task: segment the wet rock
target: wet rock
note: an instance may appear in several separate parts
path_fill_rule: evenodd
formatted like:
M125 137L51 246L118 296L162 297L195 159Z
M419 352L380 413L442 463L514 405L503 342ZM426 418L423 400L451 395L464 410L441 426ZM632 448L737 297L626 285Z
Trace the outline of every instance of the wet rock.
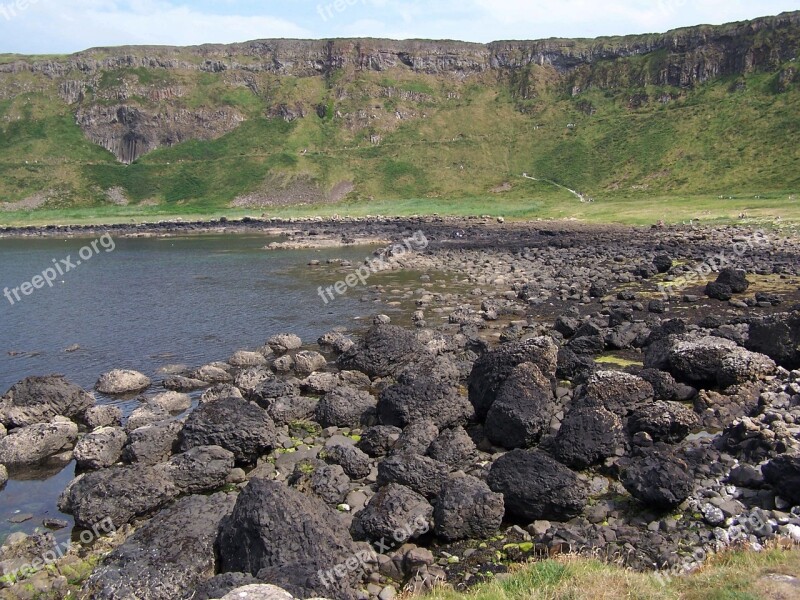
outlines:
M395 375L421 355L424 350L423 346L413 333L401 327L389 325L375 325L369 331L361 342L341 355L338 360L339 367L344 370L358 370L372 377L383 377Z
M11 431L7 437L0 439L0 463L10 467L36 464L51 456L55 455L65 447L76 442L78 434L78 426L70 421L55 421L51 423L39 423Z
M679 505L693 492L693 479L688 465L682 460L666 451L653 448L630 460L629 464L622 472L621 481L626 489L637 499L645 505L657 509L671 509Z
M554 451L556 458L568 466L580 470L600 462L606 458L614 456L617 450L624 447L624 437L622 423L618 416L601 407L584 407L571 409L563 421L553 444Z
M315 410L315 420L324 427L332 426L357 428L374 424L377 399L367 392L348 386L340 386L328 394L320 401Z
M584 483L569 469L549 456L538 450L521 450L517 449L503 455L493 463L487 481L489 486L493 491L503 494L507 516L532 521L542 519L565 521L580 514L587 502L588 491Z
M380 489L364 510L355 515L351 528L353 539L374 542L382 541L388 546L416 538L429 531L434 509L423 496L404 486L393 483Z
M530 447L537 443L543 434L549 430L550 422L558 409L550 380L542 374L538 367L531 363L522 363L513 369L498 391L496 398L487 415L484 428L487 438L495 445L509 449Z
M168 378L164 380L163 385L164 389L180 392L191 392L207 388L211 385L208 382L193 378L177 375Z
M700 425L700 420L694 411L688 407L675 402L656 401L656 402L637 408L628 419L628 431L632 436L641 431L648 433L654 441L660 441L672 444L677 444Z
M128 439L127 433L121 427L108 427L97 429L83 437L76 445L74 451L75 460L80 469L99 469L109 467L119 461L122 455L122 450Z
M102 375L95 385L95 389L102 394L117 395L139 392L147 388L151 385L151 381L149 377L139 372L131 370L113 370Z
M61 511L74 516L77 525L90 529L96 524L108 518L118 528L130 522L136 517L144 516L163 507L178 495L179 491L169 476L157 467L135 465L122 467L113 467L85 474L73 480L62 494L58 504Z
M321 581L320 576L356 555L357 550L339 516L321 501L305 495L282 484L254 478L239 495L231 515L222 521L217 546L221 572L245 573L276 584L300 597L327 596L349 600L355 600L354 588L359 574L346 569L343 577L332 576L329 581Z
M7 427L23 427L39 423L49 423L55 416L62 416L71 419L80 419L86 411L95 405L95 399L81 388L68 382L63 376L57 375L29 377L13 385L0 399L0 422Z
M150 600L175 600L193 598L195 588L216 573L216 562L214 548L220 523L233 509L235 495L219 494L208 497L196 496L184 498L140 527L120 546L110 553L82 587L82 595L100 600L111 600L119 598L146 598Z
M192 448L202 446L219 446L234 453L237 464L251 464L278 444L274 425L265 410L256 405L237 398L227 398L202 405L189 416L180 434L179 443L181 451L185 452Z
M522 342L508 343L484 354L475 362L469 380L469 399L475 409L476 418L484 420L496 398L501 386L519 364L528 362L536 365L545 377L555 376L558 356L558 348L550 338L537 338Z
M404 427L418 421L430 421L440 428L463 425L470 419L473 413L472 407L467 399L459 394L458 390L453 384L426 377L411 377L403 375L397 384L386 389L381 393L377 408L378 419L381 424Z
M234 379L229 371L230 366L224 363L216 363L205 365L191 373L191 378L205 382L210 385L224 383L231 383Z
M395 454L379 463L377 483L382 486L392 483L398 483L430 499L435 498L447 478L450 469L447 465L428 457L411 454Z
M486 483L474 477L462 474L449 477L442 486L434 512L435 531L436 536L447 541L485 538L494 535L500 526L505 512L503 495L492 491Z

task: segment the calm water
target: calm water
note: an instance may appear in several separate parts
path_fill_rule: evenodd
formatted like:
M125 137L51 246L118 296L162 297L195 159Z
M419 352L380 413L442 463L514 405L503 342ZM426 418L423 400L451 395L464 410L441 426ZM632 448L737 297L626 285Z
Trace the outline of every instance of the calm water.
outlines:
M179 238L117 239L111 253L99 246L99 253L59 278L52 288L44 287L12 305L0 295L0 395L15 382L29 375L59 373L90 390L101 373L114 368L131 368L155 377L158 368L176 364L194 366L225 359L238 349L256 349L271 335L284 331L295 332L309 343L337 325L359 330L365 324L358 319L379 311L379 307L359 301L364 290L353 290L325 306L317 294L317 286L334 284L341 276L328 268L308 268L308 261L338 258L359 262L371 253L371 248L281 251L266 251L262 248L276 238L214 235ZM30 531L41 524L43 515L65 518L55 510L55 499L75 472L72 464L59 473L28 480L13 479L0 493L0 538L11 531ZM90 239L0 240L0 291L21 285L69 254L76 263L79 251ZM19 512L34 514L34 518L20 525L7 521ZM81 348L73 353L64 351L75 344Z

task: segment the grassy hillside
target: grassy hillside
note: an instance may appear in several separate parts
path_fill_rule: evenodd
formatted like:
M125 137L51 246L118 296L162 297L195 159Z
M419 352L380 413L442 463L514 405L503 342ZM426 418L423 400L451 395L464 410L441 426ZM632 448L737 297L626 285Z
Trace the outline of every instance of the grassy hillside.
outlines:
M459 214L501 214L511 217L574 217L588 220L648 222L737 217L742 211L759 218L800 218L796 197L800 190L800 77L791 61L778 71L723 78L690 89L636 85L641 73L663 68L665 57L658 53L594 64L591 76L578 73L586 81L612 78L631 87L590 85L577 91L551 67L534 65L508 73L489 72L462 78L391 69L381 72L338 69L322 77L296 77L259 73L244 83L224 73L139 68L106 70L87 87L78 108L60 97L59 81L29 71L0 77L0 136L0 222L15 223L64 219L146 218L160 215L279 214L409 214L420 212ZM241 125L214 140L188 141L149 152L128 166L86 138L75 118L76 110L117 106L122 89L129 105L150 113L231 110L243 118ZM550 183L521 178L523 173L561 184L595 200L587 204ZM167 99L153 91L169 90Z

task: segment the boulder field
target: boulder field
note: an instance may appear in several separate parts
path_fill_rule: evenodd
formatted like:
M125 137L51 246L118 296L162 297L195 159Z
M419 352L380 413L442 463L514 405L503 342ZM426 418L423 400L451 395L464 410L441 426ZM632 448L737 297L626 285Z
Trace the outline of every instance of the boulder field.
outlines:
M14 385L0 400L0 462L12 471L59 457L76 459L79 473L62 494L58 505L84 530L110 520L116 531L77 595L82 598L147 598L151 600L265 598L390 599L404 590L418 593L444 581L462 589L515 563L568 551L618 560L635 569L679 569L695 560L693 549L716 550L743 542L755 549L778 537L800 542L800 366L797 360L800 308L795 305L798 260L791 245L777 237L770 251L774 274L789 285L781 297L746 296L767 258L755 251L701 300L689 290L649 299L655 277L681 277L685 268L674 240L690 237L681 231L661 234L648 253L636 247L638 237L592 248L574 232L560 236L537 233L538 245L486 249L478 235L451 249L439 232L439 245L411 262L422 272L450 259L480 292L436 312L438 298L423 285L411 294L423 316L402 327L378 317L367 332L333 331L309 345L293 334L274 335L261 347L160 381L122 370L100 380L108 394L142 393L138 409L126 417L59 376L31 377ZM49 542L44 536L31 536L25 544L0 548L0 562ZM713 230L699 239L700 245L720 241ZM593 232L589 239L613 239L611 232ZM524 270L538 263L539 276Z

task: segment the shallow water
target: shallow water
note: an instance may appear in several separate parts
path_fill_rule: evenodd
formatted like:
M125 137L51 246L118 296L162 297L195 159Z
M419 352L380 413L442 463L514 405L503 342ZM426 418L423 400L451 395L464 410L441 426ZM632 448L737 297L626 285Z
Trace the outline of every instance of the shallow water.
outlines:
M369 256L374 248L357 247L316 250L267 251L262 248L276 238L254 235L210 235L176 238L117 239L111 252L98 245L100 251L59 278L52 287L46 286L12 304L0 295L0 395L25 376L57 373L90 390L101 373L114 368L136 369L158 380L157 370L168 365L196 366L229 357L235 350L260 347L270 335L286 331L296 333L309 343L338 325L355 331L365 326L364 317L392 309L360 301L366 290L357 288L325 305L317 294L318 287L333 285L347 269L307 266L310 260L345 259L356 264ZM67 519L55 509L56 499L75 472L72 463L58 473L40 473L23 482L17 474L0 493L0 539L12 531L30 531L41 526L43 516ZM68 256L76 263L79 251L92 239L0 239L0 292L19 286ZM7 521L17 513L31 513L34 518L19 525ZM64 351L75 344L80 348L72 352ZM100 403L113 401L97 396Z

